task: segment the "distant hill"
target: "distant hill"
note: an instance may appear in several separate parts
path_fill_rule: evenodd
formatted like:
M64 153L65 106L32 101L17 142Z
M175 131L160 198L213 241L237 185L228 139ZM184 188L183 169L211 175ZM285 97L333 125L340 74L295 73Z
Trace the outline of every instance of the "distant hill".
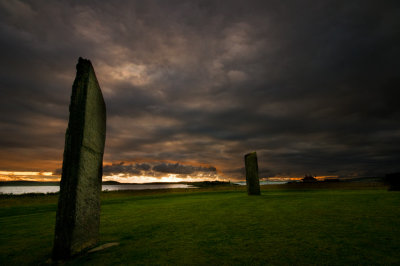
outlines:
M120 183L116 181L103 181L102 184L105 185L121 185L125 183Z
M60 182L59 181L49 182L29 181L0 181L0 186L59 186L60 184ZM119 185L124 184L114 181L104 181L106 182L102 182L102 184L107 185Z
M53 182L46 182L28 181L0 181L0 186L57 186L61 183L57 181Z

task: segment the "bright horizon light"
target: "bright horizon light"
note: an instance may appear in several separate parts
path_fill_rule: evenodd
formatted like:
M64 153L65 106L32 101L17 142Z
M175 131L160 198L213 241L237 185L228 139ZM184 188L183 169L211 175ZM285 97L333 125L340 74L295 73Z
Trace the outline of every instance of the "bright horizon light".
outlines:
M103 181L116 181L122 183L143 183L164 182L191 182L214 181L229 181L228 179L219 177L193 177L178 177L178 175L174 174L169 174L166 176L157 177L151 176L128 176L128 177L121 175L103 176Z
M163 183L180 182L191 182L214 181L221 181L225 182L232 181L234 182L245 181L245 178L237 179L226 177L218 175L219 176L208 177L204 175L190 176L181 177L177 174L168 174L165 176L157 176L159 177L145 175L137 176L127 176L123 174L116 175L104 175L101 181L114 181L122 183L150 183L159 182ZM61 175L51 172L29 171L0 171L0 181L33 181L42 182L61 181ZM304 177L287 177L280 176L276 177L260 177L260 181L295 181L295 180L299 181ZM322 180L332 178L338 178L338 176L316 176L315 179Z
M51 176L54 174L51 172L42 172L24 171L0 171L0 176L3 175L20 176L35 176L42 175L47 176Z

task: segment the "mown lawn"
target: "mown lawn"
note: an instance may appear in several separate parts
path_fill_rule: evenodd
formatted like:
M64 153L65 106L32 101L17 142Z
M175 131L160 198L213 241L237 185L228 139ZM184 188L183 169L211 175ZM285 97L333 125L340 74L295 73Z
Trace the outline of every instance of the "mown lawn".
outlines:
M101 243L116 242L121 244L98 252L84 255L75 258L65 264L108 265L124 265L129 264L150 265L189 265L312 265L396 265L400 265L400 192L389 192L384 189L287 189L283 186L263 190L261 196L247 196L242 189L211 191L205 189L180 193L178 189L173 192L140 192L102 193ZM10 265L41 264L46 262L50 256L52 247L57 195L52 196L0 198L0 265Z

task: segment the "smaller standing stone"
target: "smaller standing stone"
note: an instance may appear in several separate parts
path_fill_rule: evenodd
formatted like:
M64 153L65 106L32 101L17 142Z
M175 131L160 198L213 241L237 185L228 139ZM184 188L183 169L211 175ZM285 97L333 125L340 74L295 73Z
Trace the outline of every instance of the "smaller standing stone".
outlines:
M260 195L260 188L258 172L258 167L257 156L256 152L251 152L253 153L246 154L244 158L245 160L246 176L246 180L248 195Z

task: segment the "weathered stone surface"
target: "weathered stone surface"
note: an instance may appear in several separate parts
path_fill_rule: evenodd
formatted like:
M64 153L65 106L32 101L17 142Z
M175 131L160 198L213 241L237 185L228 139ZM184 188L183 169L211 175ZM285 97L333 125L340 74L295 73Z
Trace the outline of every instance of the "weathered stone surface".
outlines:
M258 172L258 167L257 156L256 151L252 153L246 154L244 158L245 160L246 175L246 179L247 189L248 195L260 195L260 188Z
M53 251L53 259L64 259L76 254L87 248L94 246L98 242L99 234L100 212L100 198L102 175L102 163L104 150L106 130L106 110L104 101L91 61L79 58L76 76L72 89L72 94L69 109L70 113L68 127L66 132L59 200L56 218L55 237Z

